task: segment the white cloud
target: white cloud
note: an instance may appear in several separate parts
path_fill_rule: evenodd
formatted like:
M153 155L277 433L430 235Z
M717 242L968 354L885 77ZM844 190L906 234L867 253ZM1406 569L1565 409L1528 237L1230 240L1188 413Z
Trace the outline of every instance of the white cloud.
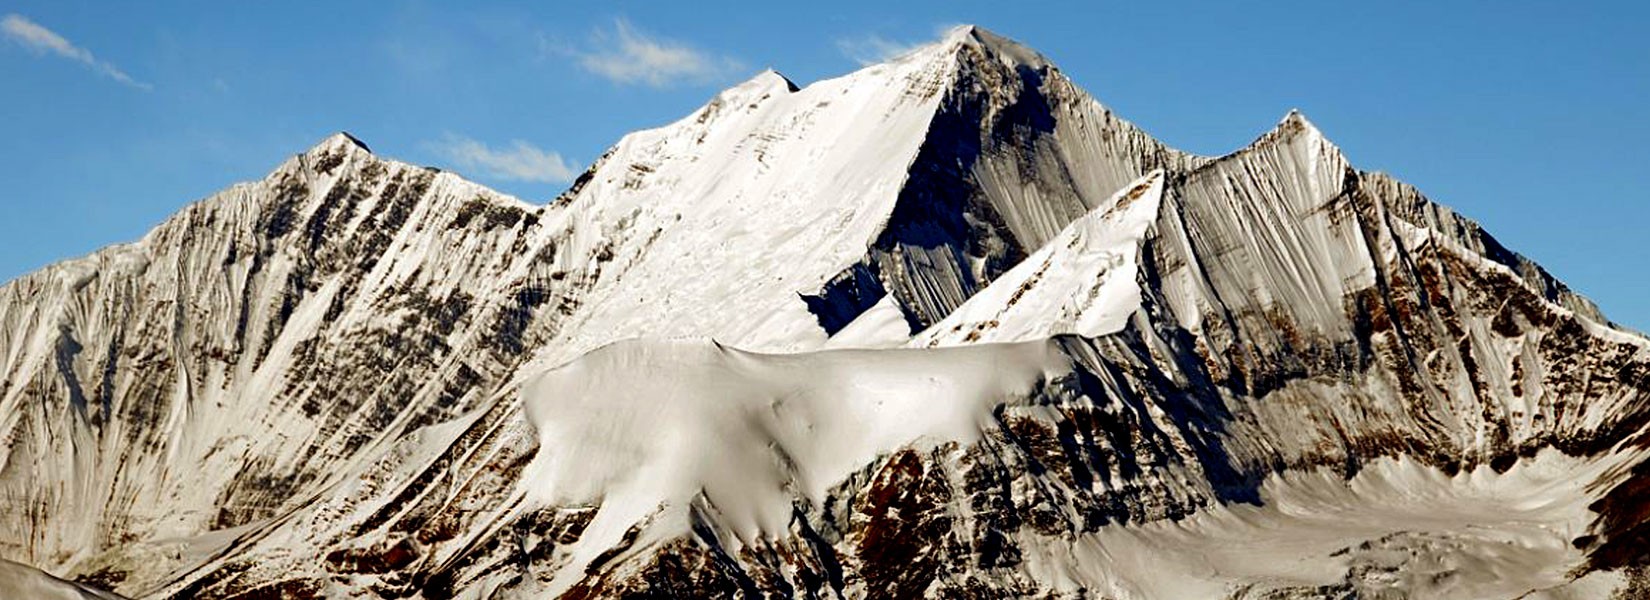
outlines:
M484 176L504 180L550 183L560 183L572 180L578 173L576 167L556 152L544 150L522 140L514 140L504 148L494 148L473 139L448 133L441 141L427 144L433 151L464 169L474 171Z
M138 89L147 91L152 89L151 85L136 80L111 63L96 58L90 51L75 45L65 38L53 31L18 14L7 14L0 22L0 35L39 55L50 54L78 62L114 80Z
M679 83L705 83L744 68L739 61L725 56L716 56L674 41L651 36L632 27L626 19L616 19L613 33L599 30L592 35L593 50L588 51L568 50L582 68L619 84L644 84L656 87L666 87Z

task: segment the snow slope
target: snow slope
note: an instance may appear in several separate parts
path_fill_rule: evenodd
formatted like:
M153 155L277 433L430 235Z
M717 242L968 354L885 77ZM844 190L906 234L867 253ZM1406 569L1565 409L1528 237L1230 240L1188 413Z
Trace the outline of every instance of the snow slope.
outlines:
M1128 317L1140 306L1139 260L1144 234L1157 218L1164 185L1164 172L1156 171L1121 189L1109 200L1068 225L1063 232L914 340L912 345L925 346L1046 338L1062 334L1096 337L1121 330Z
M6 560L0 558L0 597L33 600L119 600L119 596L59 578L25 565Z
M751 354L705 340L671 342L628 341L611 344L522 384L526 413L538 433L540 450L521 478L536 500L553 505L583 504L600 506L578 541L564 550L573 556L548 591L562 594L596 556L617 545L636 522L648 524L631 543L642 546L692 532L689 507L702 498L700 509L715 516L719 537L730 551L788 531L794 495L815 503L823 502L833 486L876 458L909 445L975 441L1001 398L1028 395L1042 378L1065 371L1064 359L1045 341L1012 346L980 346L944 351L838 351L809 354Z
M340 134L282 165L264 181L237 186L187 208L135 243L116 247L21 278L0 289L0 354L8 373L0 404L6 438L0 484L11 503L31 509L0 514L7 554L49 565L72 565L100 548L128 549L130 539L172 539L263 520L306 499L344 465L408 428L446 419L462 408L464 393L418 377L436 373L479 379L504 368L499 341L489 337L493 306L474 306L474 299L501 294L538 210L448 174L378 160L352 139ZM492 210L497 219L469 219L466 213ZM142 569L164 566L163 559L134 562Z
M1486 465L1450 476L1406 458L1378 460L1349 479L1330 470L1296 472L1270 478L1261 487L1262 504L1223 506L1177 522L1163 521L1136 527L1110 527L1070 540L1054 540L1027 552L1028 572L1060 591L1098 590L1115 597L1178 598L1325 596L1447 598L1600 598L1621 583L1619 574L1602 573L1580 582L1571 569L1583 562L1583 553L1570 542L1584 533L1591 516L1586 481L1611 465L1607 462L1581 461L1549 451L1499 474Z

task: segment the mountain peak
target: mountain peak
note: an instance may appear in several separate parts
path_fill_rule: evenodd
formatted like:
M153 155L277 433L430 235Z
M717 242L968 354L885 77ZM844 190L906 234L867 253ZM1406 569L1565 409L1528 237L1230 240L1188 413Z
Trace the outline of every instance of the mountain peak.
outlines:
M1249 144L1231 154L1240 155L1260 148L1283 144L1307 143L1319 147L1329 155L1340 155L1341 151L1321 130L1298 109L1291 109L1273 126Z
M771 87L782 87L789 92L797 92L800 88L795 83L778 71L770 67L765 69L752 78L752 82L760 81Z
M958 49L966 47L981 50L988 56L994 56L1006 62L1034 65L1046 65L1050 62L1035 50L1012 39L975 25L960 25L949 30L939 44L950 49Z
M1304 132L1322 137L1322 132L1297 108L1291 108L1279 122L1277 128L1286 130Z
M758 103L767 98L786 95L799 91L799 87L774 69L767 68L745 81L728 88L718 93L708 105L700 110L712 110L720 106L737 106L754 103Z
M788 93L798 91L799 87L793 82L773 68L766 68L747 80L730 88L728 92L741 91L772 92L781 92Z
M939 44L947 46L953 46L958 44L969 43L978 39L978 32L982 30L978 26L970 24L965 24L952 27L943 35Z
M371 149L362 141L346 131L341 130L323 139L310 149L306 154L326 154L341 149L347 151L354 149L368 153L372 153Z

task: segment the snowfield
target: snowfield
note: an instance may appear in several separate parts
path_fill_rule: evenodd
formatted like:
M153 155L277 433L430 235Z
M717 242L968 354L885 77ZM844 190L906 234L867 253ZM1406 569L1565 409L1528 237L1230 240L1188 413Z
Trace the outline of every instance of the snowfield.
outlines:
M0 558L0 597L33 600L119 600L119 596L84 585L58 578L28 566L5 560Z
M695 508L718 524L716 539L731 552L787 534L794 497L822 504L835 484L896 449L979 443L997 411L1031 397L1041 383L1070 375L1072 365L1048 342L975 345L927 350L868 350L766 355L743 352L708 340L634 341L614 343L522 384L525 412L539 433L540 451L521 479L531 498L547 506L598 506L562 573L582 571L599 552L618 546L633 523L646 524L628 543L642 547L691 532ZM1450 475L1404 457L1379 459L1350 477L1326 468L1275 475L1261 484L1258 503L1225 505L1176 521L1110 526L1070 539L1040 539L1025 549L1026 573L1061 594L1140 598L1258 597L1283 592L1438 598L1590 598L1615 589L1621 577L1606 573L1576 575L1586 556L1572 544L1592 521L1587 484L1624 460L1579 460L1548 450L1499 474L1487 465ZM573 579L558 579L547 591L564 594Z
M595 505L600 508L571 552L570 574L619 541L634 523L647 522L637 545L691 533L690 506L698 499L715 516L723 542L730 551L788 532L794 495L822 503L833 486L875 459L903 447L976 442L995 405L1004 398L1028 395L1040 380L1067 370L1063 357L1045 342L976 346L936 351L900 350L842 350L803 354L753 354L707 340L665 342L625 341L607 346L522 384L525 413L538 432L540 450L521 478L535 499L550 506Z
M1063 590L1102 590L1119 597L1160 598L1262 597L1287 592L1301 596L1453 598L1603 598L1622 583L1620 575L1608 573L1575 574L1585 557L1570 541L1584 533L1592 516L1585 481L1609 465L1544 453L1499 475L1487 466L1450 476L1405 458L1377 460L1349 480L1329 469L1270 477L1261 487L1262 505L1227 505L1180 521L1103 529L1091 536L1051 544L1028 554L1029 572Z

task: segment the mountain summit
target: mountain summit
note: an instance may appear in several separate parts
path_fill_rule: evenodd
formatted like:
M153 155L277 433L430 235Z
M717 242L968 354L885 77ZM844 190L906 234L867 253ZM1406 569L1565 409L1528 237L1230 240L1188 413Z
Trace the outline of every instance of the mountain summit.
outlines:
M0 465L0 557L135 597L1270 597L1587 597L1645 585L1644 456L1650 345L1472 222L1385 175L1360 171L1298 111L1229 156L1197 157L1165 146L1095 101L1035 50L969 25L891 61L800 88L771 69L719 94L680 121L626 135L551 203L532 206L444 172L385 160L342 132L253 181L192 204L136 242L49 267L0 287Z

